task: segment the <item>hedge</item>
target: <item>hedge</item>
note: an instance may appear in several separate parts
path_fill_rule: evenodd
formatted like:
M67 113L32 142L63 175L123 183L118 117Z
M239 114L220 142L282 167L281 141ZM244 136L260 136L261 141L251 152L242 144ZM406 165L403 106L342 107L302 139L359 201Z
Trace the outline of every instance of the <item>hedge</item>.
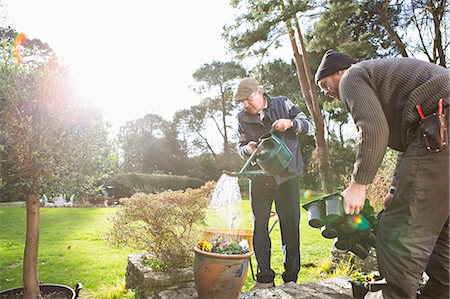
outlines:
M113 187L110 191L110 196L114 196L116 198L129 197L137 192L150 193L155 193L170 190L183 190L189 188L199 188L206 182L200 179L192 178L186 176L159 174L135 173L120 173L113 176L111 180L108 184Z

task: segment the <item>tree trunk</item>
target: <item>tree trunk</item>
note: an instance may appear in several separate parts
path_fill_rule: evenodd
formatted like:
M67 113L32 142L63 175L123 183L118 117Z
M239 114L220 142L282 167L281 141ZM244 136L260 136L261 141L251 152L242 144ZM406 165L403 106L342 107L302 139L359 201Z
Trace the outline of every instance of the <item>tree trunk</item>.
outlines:
M24 299L36 299L40 297L39 292L38 280L37 263L38 252L39 234L40 210L39 196L36 194L28 194L26 200L27 223L26 230L26 240L24 254L23 279L24 289Z
M332 182L330 173L329 160L328 148L324 136L324 123L323 116L320 110L317 92L316 90L315 81L310 69L306 49L298 20L295 16L294 21L296 26L297 32L298 37L302 52L303 66L308 80L308 84L311 95L311 100L314 113L313 117L316 127L316 146L320 149L318 157L319 159L318 163L320 175L322 179L322 187L326 192L331 193L333 190Z
M213 156L215 160L217 160L217 156L214 151L212 147L208 141L207 138L206 138L198 131L196 131L199 136L203 139L207 147Z
M403 57L408 57L407 51L406 50L406 46L402 41L400 37L397 33L392 27L389 22L388 12L387 8L388 4L386 0L382 2L382 10L380 13L380 18L381 22L388 33L390 39L394 41L397 48L402 56Z
M431 1L429 1L427 8L431 14L433 18L433 22L435 35L434 44L435 51L437 52L437 57L439 60L439 65L446 67L446 60L445 53L442 41L442 36L440 28L442 19L445 12L446 1L442 1L435 7Z
M318 160L319 170L323 190L327 192L332 192L332 186L329 173L329 163L328 152L324 137L324 124L323 117L319 109L317 97L314 100L311 96L312 92L311 91L310 85L305 77L307 77L304 65L305 58L303 55L303 62L298 49L294 31L289 20L288 19L285 23L288 30L291 44L293 50L297 68L299 82L304 99L308 110L313 119L316 126L315 134L316 150L316 156Z

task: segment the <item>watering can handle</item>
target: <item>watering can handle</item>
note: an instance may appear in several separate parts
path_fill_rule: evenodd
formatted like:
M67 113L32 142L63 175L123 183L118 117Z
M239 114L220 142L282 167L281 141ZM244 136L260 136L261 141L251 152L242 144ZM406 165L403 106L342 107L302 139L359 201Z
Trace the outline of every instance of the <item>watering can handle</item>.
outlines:
M247 160L246 163L245 163L240 171L240 172L244 172L246 169L254 159L257 154L259 150L259 145L262 144L258 142L256 147L255 149Z
M275 130L274 126L273 128L272 126L268 132L268 134L278 134L278 136L276 136L282 138L286 132L287 131L282 132Z

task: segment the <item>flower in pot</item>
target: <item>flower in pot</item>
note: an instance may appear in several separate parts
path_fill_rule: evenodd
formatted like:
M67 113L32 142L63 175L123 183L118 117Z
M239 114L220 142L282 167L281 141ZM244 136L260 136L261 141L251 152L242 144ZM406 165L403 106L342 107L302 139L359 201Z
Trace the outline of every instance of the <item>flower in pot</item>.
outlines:
M248 240L244 239L239 242L232 240L226 240L223 238L219 238L212 241L202 240L194 247L195 256L194 263L194 269L195 283L199 298L238 298L241 291L247 275L249 258L254 253L249 250Z
M364 297L369 290L369 284L375 282L375 281L380 279L380 274L376 271L369 273L365 273L358 271L356 271L350 275L351 280L353 297L356 298L364 298Z

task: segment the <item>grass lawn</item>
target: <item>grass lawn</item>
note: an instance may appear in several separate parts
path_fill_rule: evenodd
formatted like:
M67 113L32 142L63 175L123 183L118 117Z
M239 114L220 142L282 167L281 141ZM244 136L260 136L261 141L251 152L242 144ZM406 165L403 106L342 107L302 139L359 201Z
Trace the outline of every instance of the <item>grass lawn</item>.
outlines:
M114 285L124 280L124 275L129 251L121 249L111 249L102 238L105 229L108 225L107 217L114 212L114 208L68 208L64 209L48 208L41 208L40 241L38 261L39 281L46 283L55 283L67 285L73 288L77 282L82 282L84 287L81 294L85 294L91 290L95 291L105 286ZM25 235L26 212L24 208L0 208L0 290L8 288L22 286L22 264Z
M116 210L113 208L41 208L40 248L39 246L39 280L46 283L57 283L74 287L77 282L82 282L84 287L80 295L84 298L94 297L97 292L123 284L128 254L132 253L132 250L112 248L107 245L102 237L108 225L108 217ZM0 207L0 290L22 285L22 262L25 237L25 221L26 213L25 208L17 207ZM301 223L301 265L315 264L319 267L302 267L298 282L315 281L320 280L321 265L326 265L325 261L329 259L332 240L328 240L322 237L319 230L307 226L307 213L302 208ZM277 224L271 233L272 245L272 266L277 275L276 284L282 284L283 259L281 251L279 226ZM252 228L250 201L242 200L242 220L241 228ZM222 220L215 211L208 211L207 220L208 226L221 227ZM243 290L246 291L254 285L249 268L248 278ZM253 256L253 265L256 272L256 262Z

